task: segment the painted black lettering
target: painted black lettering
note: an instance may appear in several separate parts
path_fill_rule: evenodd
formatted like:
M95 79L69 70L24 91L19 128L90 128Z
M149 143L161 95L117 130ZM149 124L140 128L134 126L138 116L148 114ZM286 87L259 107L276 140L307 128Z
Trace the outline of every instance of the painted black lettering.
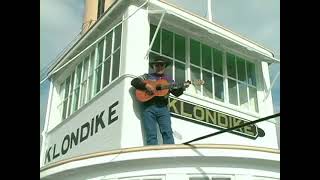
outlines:
M228 120L228 119L226 115L222 114L219 113L218 116L218 125L223 127L228 128L228 123L229 125Z
M92 118L91 121L91 127L90 136L92 136L94 131L94 118Z
M105 128L105 125L103 121L102 117L104 113L104 111L102 111L99 116L97 114L96 119L96 123L95 128L96 126L95 130L95 133L99 132L98 131L99 124L101 124L102 129ZM92 125L93 127L93 124Z
M194 106L193 111L193 115L195 118L199 120L204 121L204 116L205 118L204 113L204 109L203 108L198 106ZM197 114L198 111L200 115Z
M60 156L60 153L56 154L55 151L56 153L56 144L54 144L53 156L53 160L54 159Z
M113 110L111 109L118 105L119 101L116 101L116 102L112 104L109 108L109 112L108 125L109 125L114 122L118 119L118 116L117 116L113 118L111 116L116 113L116 110Z
M179 112L176 106L176 104L177 100L175 99L173 99L169 98L169 107L171 112L179 114Z
M256 130L255 126L251 125L246 126L244 127L244 131L245 133L250 135L255 136L256 132L255 134L255 128Z
M66 135L63 140L61 148L61 151L62 155L66 154L68 152L69 148L70 140L70 136L68 135ZM67 142L67 144L66 148L64 148L65 146L65 142Z
M73 131L71 134L71 140L70 149L72 149L72 146L74 142L75 146L78 144L79 140L79 127L77 130L76 137Z
M205 118L206 122L213 124L217 124L216 119L216 113L209 110L207 108L206 111L206 120ZM212 114L210 113L212 112ZM213 114L213 116L211 115Z
M87 139L89 135L90 124L87 122L81 126L80 141L80 143ZM86 129L86 134L84 135L83 131L86 127L87 131Z
M47 159L49 163L51 160L50 155L51 153L50 152L52 147L49 147L49 149L47 149L45 159L45 164L47 161Z
M233 121L231 121L233 125L233 127L239 126L239 125L243 124L243 121L239 119L235 118L232 118L231 116L231 120ZM235 129L235 131L243 132L243 127L241 128Z

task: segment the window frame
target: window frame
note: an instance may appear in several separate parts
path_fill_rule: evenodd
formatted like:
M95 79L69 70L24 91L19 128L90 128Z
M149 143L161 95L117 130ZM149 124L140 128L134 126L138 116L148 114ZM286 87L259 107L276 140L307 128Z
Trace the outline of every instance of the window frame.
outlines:
M69 73L64 73L63 79L59 80L60 84L59 85L59 101L57 109L62 122L67 119L77 112L84 106L90 102L104 90L120 77L121 69L121 52L123 41L123 24L119 24L119 25L109 30L110 32L105 35L101 40L95 43L92 48L89 48L86 53L78 58L77 63L73 65ZM110 57L111 64L108 72L109 74L109 82L103 88L103 81L105 76L104 72L105 70L104 64L108 57ZM119 60L118 73L112 81L113 63L113 56L119 52ZM111 52L109 56L105 59L106 43L106 36L110 33L112 33L111 44ZM70 82L68 88L69 93L67 97L60 95L61 87L62 89L64 85L64 91L65 91L67 79L70 77ZM121 26L119 32L119 38L120 43L118 47L114 50L115 36L115 30ZM99 53L99 44L103 40L102 47L102 58L101 63L98 64L100 57L98 59ZM80 64L82 64L80 75L79 85L76 87L76 80L78 75L77 71ZM74 107L76 89L79 88L79 93L77 107ZM86 58L88 58L87 74L84 78L85 64ZM63 110L65 101L67 101L65 117L63 117ZM99 80L97 72L98 68L101 68L100 79L99 83L97 80ZM85 96L82 92L84 88L83 84L86 83L86 89ZM100 83L100 87L97 92L97 84ZM84 100L82 99L84 95Z
M226 47L223 45L218 45L201 40L196 36L191 33L187 32L176 27L171 27L163 23L160 28L158 32L160 36L160 48L159 53L155 51L150 48L150 53L161 55L171 60L172 60L172 77L175 81L176 77L175 72L175 62L183 63L185 66L185 80L191 79L191 68L192 66L200 69L200 78L203 79L203 71L211 74L212 90L212 94L213 98L207 97L204 93L204 87L202 84L200 93L193 93L186 91L185 95L186 94L200 98L207 101L215 103L222 106L259 117L260 110L260 101L258 91L260 83L260 77L258 73L259 63L255 61L253 57L238 52ZM173 33L173 56L172 58L162 54L162 29ZM176 34L185 38L185 63L180 60L176 59L175 54L175 34ZM191 49L190 44L191 39L200 42L200 66L191 63L190 58ZM210 71L203 67L202 60L203 62L203 57L202 53L203 45L209 46L211 53L211 71ZM237 98L237 105L232 104L228 101L230 100L228 87L229 89L228 79L234 80L236 82ZM227 64L227 53L231 54L235 56L235 68L236 78L228 77ZM223 100L215 96L215 76L222 78L223 82ZM239 80L238 75L237 58L244 60L246 81L244 82ZM248 83L248 76L247 67L248 62L254 64L256 86L252 85ZM222 56L222 75L214 70L215 65L214 54L216 50L220 52ZM246 86L246 91L247 97L246 106L242 106L240 100L240 94L239 83L240 83ZM249 86L255 90L255 95L256 103L252 105L250 99L250 91ZM153 25L157 29L157 23L151 22L153 21L149 22L149 26ZM149 44L154 34L150 32L150 37ZM257 108L257 111L254 109Z

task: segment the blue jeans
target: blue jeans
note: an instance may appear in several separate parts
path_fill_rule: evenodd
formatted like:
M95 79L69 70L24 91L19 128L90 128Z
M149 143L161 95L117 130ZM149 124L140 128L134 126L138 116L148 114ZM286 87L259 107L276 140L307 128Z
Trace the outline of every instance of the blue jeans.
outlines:
M159 125L160 131L162 135L163 140L163 144L174 144L174 139L172 134L171 123L171 118L170 113L167 106L163 105L159 106L154 104L146 107L143 111L143 124L146 136L147 145L156 145L158 144L157 133L156 123L160 124Z

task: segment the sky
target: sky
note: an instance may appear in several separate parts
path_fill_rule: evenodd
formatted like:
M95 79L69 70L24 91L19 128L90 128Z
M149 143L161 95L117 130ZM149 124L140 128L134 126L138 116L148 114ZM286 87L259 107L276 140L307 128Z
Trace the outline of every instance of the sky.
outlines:
M213 21L269 49L275 53L275 57L280 59L280 0L212 0L212 7ZM61 51L80 33L83 19L84 0L40 0L40 71L54 60ZM173 3L204 17L207 17L207 0L166 0ZM49 82L46 81L40 85L40 134L43 129L48 96ZM280 112L280 75L275 82L271 92L273 99L275 112ZM280 70L280 64L274 64L270 66L270 81L272 81Z

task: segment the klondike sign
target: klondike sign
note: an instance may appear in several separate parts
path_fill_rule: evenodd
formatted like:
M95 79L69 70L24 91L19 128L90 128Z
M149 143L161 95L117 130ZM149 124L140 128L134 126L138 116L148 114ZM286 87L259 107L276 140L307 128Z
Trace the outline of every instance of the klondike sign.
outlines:
M174 116L184 120L203 125L220 129L225 129L235 127L250 121L241 119L237 117L224 113L199 105L179 99L170 97L168 106L169 106L171 114ZM255 139L258 137L262 137L266 134L262 129L257 127L255 124L251 124L232 131L230 132L232 133L243 136L248 138Z

